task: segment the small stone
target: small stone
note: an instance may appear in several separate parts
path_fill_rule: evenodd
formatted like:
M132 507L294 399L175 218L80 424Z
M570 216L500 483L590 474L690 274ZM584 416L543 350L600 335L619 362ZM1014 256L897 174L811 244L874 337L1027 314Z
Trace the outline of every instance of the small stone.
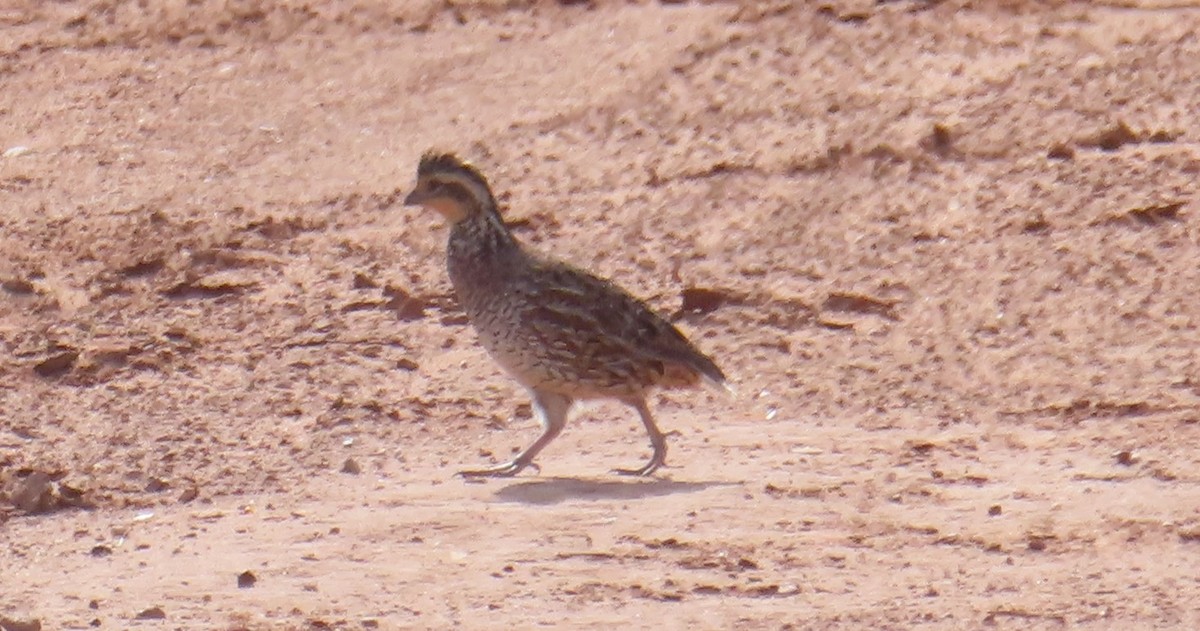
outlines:
M95 545L89 552L90 555L97 558L110 556L112 554L112 550L109 546L101 545Z
M1060 143L1054 145L1048 150L1047 155L1048 158L1056 160L1072 160L1076 154L1070 146Z
M9 293L17 295L29 295L35 293L36 289L32 282L22 279L7 279L0 281L0 288Z
M199 494L198 487L193 486L184 490L180 495L178 499L179 503L187 503L191 502L197 498Z
M933 125L930 133L921 143L922 147L933 153L944 156L950 153L953 148L953 135L951 129L944 124L939 123Z
M1002 507L999 505L992 505L988 510L988 516L998 516L1002 514Z
M1116 454L1116 463L1123 466L1131 466L1135 463L1136 459L1130 450L1122 450Z
M82 489L74 487L64 482L60 482L57 486L58 498L58 504L62 507L89 508L96 507L85 497Z
M16 482L9 495L11 503L19 509L27 513L32 514L47 512L52 507L53 501L52 479L50 475L41 471L33 471L22 479Z
M257 581L256 575L249 571L244 571L237 576L237 585L239 589L253 588Z
M166 617L165 611L160 607L155 606L144 610L138 613L135 617L135 619L142 620L158 620L165 619Z
M67 373L71 370L79 356L79 352L74 350L66 350L49 357L35 364L33 367L34 372L40 376L46 378L53 378L61 376Z
M1138 141L1138 135L1123 121L1119 121L1116 125L1097 134L1092 140L1094 144L1104 151L1114 151L1127 144L1133 143Z
M4 152L2 157L9 158L16 158L31 153L32 149L26 146L20 145L9 147Z
M25 620L19 620L13 619L0 615L0 629L7 631L41 631L42 627L40 620L35 619Z
M342 465L341 472L353 475L357 475L361 473L361 466L352 458L347 458Z

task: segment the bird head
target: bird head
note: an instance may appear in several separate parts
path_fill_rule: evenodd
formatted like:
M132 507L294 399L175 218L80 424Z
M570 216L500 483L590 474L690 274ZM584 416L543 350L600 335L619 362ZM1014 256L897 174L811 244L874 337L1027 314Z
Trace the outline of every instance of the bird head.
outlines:
M473 166L451 153L428 152L422 156L418 167L416 187L405 198L404 205L419 205L438 211L452 224L488 213L497 214L496 202L486 178Z

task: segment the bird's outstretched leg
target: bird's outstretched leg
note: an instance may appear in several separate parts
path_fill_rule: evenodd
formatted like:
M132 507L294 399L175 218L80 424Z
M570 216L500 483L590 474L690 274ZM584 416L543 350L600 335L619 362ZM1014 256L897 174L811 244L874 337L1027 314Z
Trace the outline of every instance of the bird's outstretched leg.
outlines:
M639 469L615 469L614 472L621 475L636 476L648 476L665 464L665 460L667 452L667 446L665 436L658 428L650 412L643 397L632 400L626 402L636 409L646 430L649 435L653 449L652 459Z
M483 477L512 477L530 465L537 454L560 434L565 426L568 413L573 402L571 398L561 394L531 390L533 407L543 428L542 433L536 441L509 462L483 469L458 471L458 475L468 478Z

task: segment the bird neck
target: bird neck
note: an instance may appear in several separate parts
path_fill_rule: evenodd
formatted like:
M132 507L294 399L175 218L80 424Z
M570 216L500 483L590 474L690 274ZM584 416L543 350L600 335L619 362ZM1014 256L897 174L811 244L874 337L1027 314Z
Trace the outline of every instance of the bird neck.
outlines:
M454 224L450 232L447 254L449 271L453 282L459 287L489 283L494 279L503 277L512 263L519 261L523 254L520 246L504 224L499 214L493 211L475 213L465 219Z
M467 218L455 223L450 232L450 239L452 243L458 241L465 245L473 244L479 251L480 257L485 258L491 254L502 254L511 249L518 248L517 243L497 211L491 208L486 208L470 214Z

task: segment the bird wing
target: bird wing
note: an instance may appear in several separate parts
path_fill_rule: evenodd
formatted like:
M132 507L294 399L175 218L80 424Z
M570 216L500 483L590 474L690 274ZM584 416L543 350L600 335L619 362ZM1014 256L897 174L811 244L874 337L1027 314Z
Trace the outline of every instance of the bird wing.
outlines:
M526 306L531 311L522 319L539 327L572 331L579 341L593 346L598 351L614 352L655 362L669 362L687 367L720 385L725 382L725 376L712 361L692 345L680 331L642 302L612 283L563 262L542 259L530 269L543 278L524 285L533 289Z

